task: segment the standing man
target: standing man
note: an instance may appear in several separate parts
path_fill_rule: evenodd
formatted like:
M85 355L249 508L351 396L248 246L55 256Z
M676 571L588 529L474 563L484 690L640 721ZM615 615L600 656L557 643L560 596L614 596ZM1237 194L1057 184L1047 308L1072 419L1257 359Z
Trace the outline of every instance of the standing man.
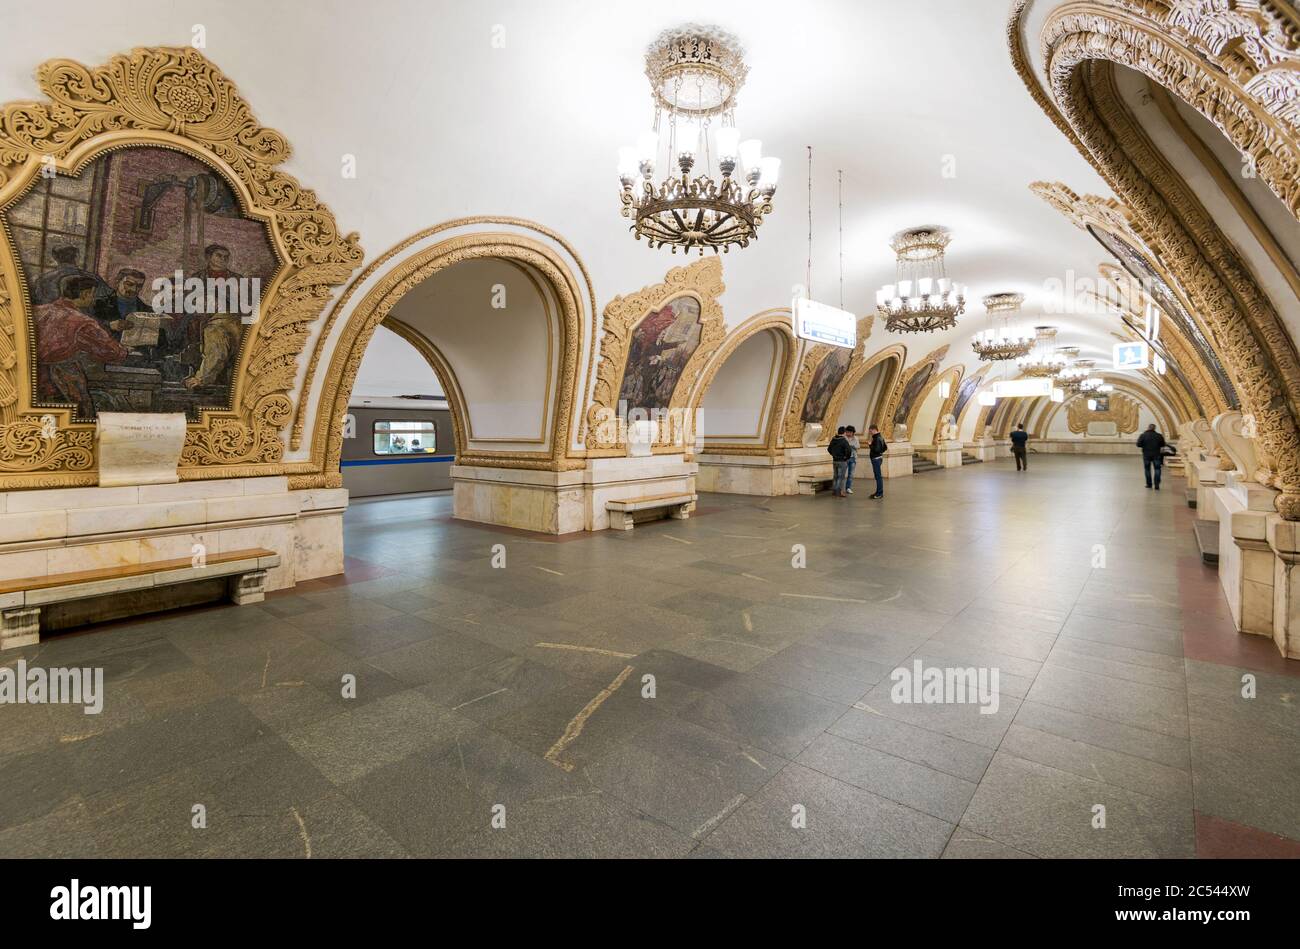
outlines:
M1143 433L1138 437L1136 444L1142 451L1143 463L1146 482L1146 488L1160 490L1163 456L1167 443L1162 434L1157 431L1155 423L1151 423Z
M853 477L856 466L860 443L856 433L855 427L850 425L846 427L845 437L850 446L851 452L848 462L846 481L846 490L848 494L852 494Z
M1029 437L1028 433L1024 430L1024 423L1019 423L1016 431L1011 433L1010 437L1012 444L1012 452L1016 460L1016 471L1027 470L1027 444Z
M876 490L871 499L883 499L883 486L882 469L883 457L887 451L887 445L877 426L873 425L869 427L869 457L872 467L875 480Z
M833 496L839 498L846 497L845 488L849 460L852 450L845 436L847 427L840 426L828 446L828 452L831 456L833 465L833 479L832 486Z

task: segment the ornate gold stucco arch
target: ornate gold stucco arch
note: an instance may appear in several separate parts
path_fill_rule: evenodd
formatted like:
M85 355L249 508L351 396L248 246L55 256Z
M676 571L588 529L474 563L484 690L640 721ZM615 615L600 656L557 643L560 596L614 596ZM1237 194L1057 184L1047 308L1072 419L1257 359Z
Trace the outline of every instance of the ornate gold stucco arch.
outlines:
M726 335L706 365L688 400L688 408L692 418L697 418L708 390L724 364L744 343L763 332L770 332L779 338L777 378L768 417L763 420L763 445L715 443L706 448L733 454L774 455L779 452L780 427L778 421L795 374L798 355L798 344L793 332L792 316L789 308L773 308L754 315L737 326Z
M996 381L991 373L992 365L986 362L978 371L971 376L967 377L965 381L979 379L970 397L955 419L959 432L964 424L964 420L972 409L978 410L985 407L980 406L978 399L979 392L988 385ZM941 411L941 417L945 412L950 413L954 407L958 392L954 390L949 403ZM978 438L981 432L977 431L974 436Z
M549 436L548 451L516 451L470 450L464 444L468 409L462 402L460 424L457 428L457 460L460 464L555 470L582 466L582 459L570 456L568 443L577 379L581 331L580 287L563 260L548 246L522 234L510 232L476 232L443 240L400 261L364 295L347 319L334 348L319 404L313 442L323 445L323 469L319 475L302 476L294 481L296 487L336 486L342 482L339 472L344 421L353 384L366 348L376 330L410 289L437 273L464 261L494 258L521 264L548 285L558 305L560 335L557 395ZM442 382L454 384L447 392L456 392L453 372Z
M9 103L0 110L0 208L24 194L50 162L56 170L73 173L104 151L135 146L171 148L209 165L230 184L247 216L263 221L281 265L261 297L260 319L246 332L232 379L231 410L202 412L199 422L188 425L178 473L183 479L239 477L284 473L282 431L292 415L299 356L333 288L343 283L363 259L356 234L340 235L331 211L278 166L290 156L290 145L280 133L260 125L232 82L194 47L137 48L93 69L64 58L48 61L37 70L37 82L50 101ZM97 484L93 423L71 424L68 410L32 409L34 378L28 297L11 239L7 233L0 245L0 489ZM58 424L53 438L42 437L42 416L53 416Z
M912 365L899 372L897 380L880 413L882 435L888 440L892 440L894 430L894 417L897 413L900 401L907 385L916 374L932 364L937 368L946 356L950 348L949 344L943 344Z
M863 359L856 365L851 362L844 378L829 402L825 418L831 420L837 420L842 412L844 406L862 380L875 368L886 361L892 361L892 367L886 370L888 374L881 388L882 398L874 408L878 412L884 400L883 396L891 391L893 384L897 379L906 356L906 347L900 343L895 343L882 349ZM836 422L832 421L824 426L824 440L828 444Z
M1113 65L1131 68L1168 90L1217 126L1241 153L1250 156L1258 173L1294 217L1300 217L1300 114L1294 105L1300 90L1300 18L1293 9L1272 0L1223 0L1214 4L1167 0L1066 2L1048 14L1041 37L1043 62L1051 99L1039 85L1024 49L1021 18L1030 0L1016 0L1007 28L1013 61L1032 96L1094 166L1152 237L1153 248L1185 289L1224 355L1245 409L1256 417L1263 466L1257 478L1281 491L1275 503L1285 519L1300 520L1300 358L1276 311L1232 246L1183 179L1163 159L1126 110L1113 85Z
M300 446L310 406L309 397L320 362L328 348L333 329L355 294L393 259L417 244L437 234L461 228L475 227L480 228L511 227L534 233L539 239L553 243L572 259L582 277L582 284L574 284L577 295L586 301L590 325L590 339L594 342L589 348L587 363L588 374L594 365L595 353L594 341L597 328L597 310L593 283L585 264L570 243L556 232L537 222L510 216L480 215L446 221L414 233L391 247L373 261L349 284L336 302L331 306L311 352L301 390L305 395L299 402L290 439L290 449L297 450ZM312 459L319 459L323 454L326 430L319 424L321 416L317 413L311 448Z
M794 380L781 429L781 445L788 448L800 447L803 443L804 424L802 415L812 382L821 363L831 355L836 347L825 344L813 344L805 350ZM858 370L864 366L866 342L874 327L874 315L868 315L857 320L857 340L844 375L828 402L823 419L823 429L819 444L828 444L832 435L830 424L825 424L825 418L836 418L850 389L844 389L850 379L859 379Z
M957 364L934 375L918 394L909 409L907 421L909 440L915 435L914 425L922 408L932 392L945 380L951 382L951 391L942 404L936 419L937 427L961 383L965 369L964 364Z

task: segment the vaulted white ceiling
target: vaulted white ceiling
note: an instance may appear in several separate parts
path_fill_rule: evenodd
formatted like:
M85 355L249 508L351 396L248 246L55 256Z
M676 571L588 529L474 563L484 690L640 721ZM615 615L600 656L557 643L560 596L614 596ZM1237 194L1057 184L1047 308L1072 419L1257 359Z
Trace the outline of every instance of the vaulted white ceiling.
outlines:
M642 70L643 49L662 28L690 21L715 23L739 36L748 51L750 77L740 96L737 123L784 162L775 208L752 247L724 256L728 324L789 301L793 284L804 283L808 252L807 145L813 145L812 294L827 303L840 302L836 171L843 169L843 305L862 314L874 309L874 289L894 278L888 235L907 226L937 222L954 230L948 272L969 285L974 302L962 328L946 336L904 337L914 359L945 341L955 342L952 358L968 359L965 338L984 326L979 296L1004 289L1026 293L1027 324L1045 303L1044 282L1094 273L1105 252L1026 188L1032 180L1063 180L1078 192L1109 193L1100 179L1033 103L1012 68L1006 45L1007 0L812 0L808 2L576 2L572 0L505 0L493 3L405 0L274 3L255 0L62 0L57 14L35 8L7 19L0 41L0 101L37 97L33 71L45 59L64 56L92 65L137 45L187 44L202 26L206 54L236 82L262 122L283 132L296 150L287 168L332 207L343 231L358 230L369 261L417 229L466 215L499 214L533 218L572 242L592 273L600 303L659 279L683 258L633 240L619 211L615 150L650 122L649 92ZM1109 326L1072 316L1058 342L1109 351ZM345 154L355 156L356 178L341 174ZM879 328L870 348L890 343Z

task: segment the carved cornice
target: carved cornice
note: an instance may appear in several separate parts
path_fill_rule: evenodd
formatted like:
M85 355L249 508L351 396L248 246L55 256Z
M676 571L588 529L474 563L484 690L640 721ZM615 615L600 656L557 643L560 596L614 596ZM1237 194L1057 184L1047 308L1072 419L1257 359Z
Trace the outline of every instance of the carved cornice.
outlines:
M663 282L647 286L635 293L616 297L604 308L603 330L593 396L586 415L586 446L589 451L605 454L623 454L626 448L623 426L608 422L617 417L617 403L627 365L633 333L642 320L652 312L683 296L695 297L700 306L701 339L675 384L668 408L669 418L677 418L686 407L705 367L727 333L719 297L725 291L721 261L715 256L668 271ZM676 432L662 430L656 448L670 453L682 449L674 444Z
M356 234L340 235L330 210L278 167L291 153L282 134L259 125L232 82L194 48L138 48L93 69L63 58L46 62L37 71L38 85L50 101L9 103L0 110L0 207L29 187L49 160L61 171L73 172L105 149L144 145L174 148L210 164L234 186L248 216L264 220L282 265L262 297L259 321L248 331L234 376L231 412L204 412L200 422L189 426L180 462L182 478L229 477L282 472L282 429L291 417L299 356L330 294L362 262ZM12 252L0 260L0 439L15 452L10 459L0 452L0 488L95 483L85 472L93 467L93 425L69 425L67 411L41 412L58 420L54 449L32 452L30 438L31 382L18 383L25 367L30 315Z
M1129 118L1110 81L1112 63L1136 70L1167 89L1218 126L1239 150L1250 156L1257 172L1295 217L1300 211L1300 165L1295 102L1300 88L1294 12L1269 0L1224 0L1214 4L1144 0L1104 1L1066 3L1048 16L1042 32L1042 55L1052 99L1048 104L1023 52L1020 18L1025 4L1016 4L1008 28L1013 60L1032 96L1078 146L1152 238L1150 244L1187 293L1224 353L1245 408L1257 418L1261 459L1259 480L1279 488L1278 509L1287 519L1300 519L1300 359L1276 312L1224 235L1191 191Z

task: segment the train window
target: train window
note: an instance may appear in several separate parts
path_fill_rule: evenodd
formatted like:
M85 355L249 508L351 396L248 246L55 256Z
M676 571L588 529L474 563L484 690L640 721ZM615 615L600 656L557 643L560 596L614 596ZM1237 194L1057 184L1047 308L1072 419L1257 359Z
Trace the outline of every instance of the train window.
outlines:
M392 454L433 453L436 449L436 430L434 421L398 420L374 421L373 428L373 452L379 455Z

